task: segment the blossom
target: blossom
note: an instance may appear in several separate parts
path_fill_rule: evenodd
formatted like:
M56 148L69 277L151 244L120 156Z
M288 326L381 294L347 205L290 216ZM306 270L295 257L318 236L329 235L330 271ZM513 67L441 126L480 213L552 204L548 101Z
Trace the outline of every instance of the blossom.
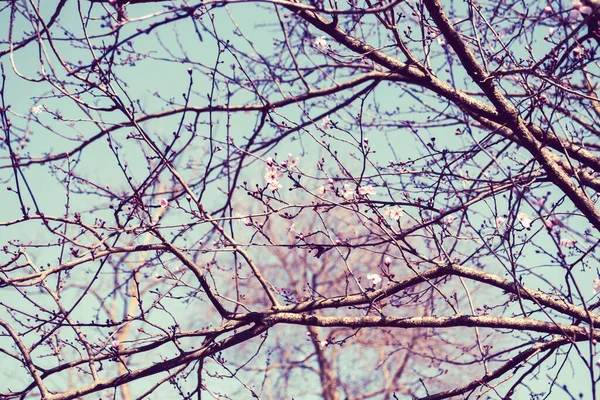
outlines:
M274 163L274 159L272 157L268 157L265 161L268 167L271 167Z
M298 158L294 158L292 154L290 152L288 155L288 159L282 162L281 165L290 169L295 168L297 165Z
M452 224L455 219L456 218L452 215L448 215L445 220L446 224L448 225Z
M276 181L273 182L269 182L268 185L268 189L272 191L272 192L276 191L282 187L283 186Z
M544 225L548 230L552 230L554 226L554 224L552 220L548 219L543 219L542 221Z
M500 230L505 223L506 219L503 217L497 217L495 220L496 229L499 230Z
M322 119L321 124L322 128L326 130L327 129L330 127L331 123L331 119L327 116Z
M279 178L283 175L281 171L280 171L275 167L271 166L266 169L266 171L265 178L268 184L274 184L274 185L278 184L278 182Z
M524 228L529 229L531 228L531 225L533 221L527 214L523 213L519 213L517 216L518 221L519 221Z
M246 217L245 217L241 219L241 222L246 226L252 226L253 224L250 218Z
M313 46L317 49L322 51L327 49L327 44L325 35L320 37L316 37L313 42Z
M164 199L160 199L159 204L161 208L166 208L168 205L168 200L167 200L163 198Z
M574 247L577 242L577 240L571 239L562 239L559 244L561 247L565 247L569 248Z
M363 196L370 195L374 195L376 194L374 189L373 186L369 185L361 187L360 187L358 191L359 195Z
M345 200L352 200L354 197L355 191L352 189L350 184L344 184L344 188L341 193Z
M398 221L404 214L404 210L400 207L396 206L392 208L388 207L385 212L387 216L391 219L395 221Z
M590 6L585 5L579 0L572 0L572 4L573 8L570 13L569 18L574 21L584 17L584 16L592 14L593 10Z
M288 229L288 232L291 233L298 233L295 228L295 224L293 222Z
M36 115L42 112L43 110L42 106L36 105L32 107L31 108L30 112Z
M111 343L111 347L116 350L118 350L120 346L120 344L121 344L119 340L113 340Z
M243 216L242 214L238 213L236 213L235 218L238 218L240 222L241 222L246 226L252 226L253 224L251 219L247 216Z
M593 289L594 293L598 293L600 290L600 279L594 279L593 284Z
M391 257L387 256L384 259L384 264L389 267L392 263L392 261L393 261Z
M376 286L383 281L380 275L378 274L367 274L367 278L370 282L372 286Z
M326 187L323 185L317 188L317 193L319 196L323 196L324 195L326 191Z

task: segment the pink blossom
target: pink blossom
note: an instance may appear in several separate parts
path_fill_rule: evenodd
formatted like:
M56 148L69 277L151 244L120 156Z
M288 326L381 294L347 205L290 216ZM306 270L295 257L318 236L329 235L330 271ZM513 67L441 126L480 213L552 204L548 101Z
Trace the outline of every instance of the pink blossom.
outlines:
M324 195L326 191L326 187L322 185L323 186L318 187L317 189L317 193L319 196L323 196Z
M274 184L274 185L278 184L278 182L279 178L283 175L281 171L280 171L275 167L271 166L266 169L266 171L265 178L268 184Z
M120 341L116 340L113 340L111 343L111 347L116 350L118 350L121 344Z
M288 155L288 159L282 162L281 165L290 169L292 169L296 167L297 165L298 158L294 158L292 154L290 152Z
M554 228L555 224L552 219L544 219L543 221L544 225L547 229L552 230Z
M360 187L358 191L361 196L371 195L375 195L376 194L374 188L370 185L366 186Z
M392 261L393 261L391 257L387 256L384 259L384 264L389 267L392 263Z
M404 210L400 207L397 206L393 207L388 207L385 212L387 216L391 219L395 221L398 221L404 214Z
M524 228L529 229L531 228L531 225L533 221L527 214L523 213L519 213L517 216L518 221L519 221Z
M329 128L331 124L331 120L330 120L329 116L327 116L322 119L321 124L322 128L325 130Z
M42 112L43 110L42 106L36 105L32 107L31 108L30 112L36 115Z
M269 167L273 166L274 162L274 159L272 157L268 157L265 161L268 167Z
M500 230L505 223L506 219L502 217L497 217L495 220L496 229L499 230Z
M455 219L456 218L452 215L448 215L445 220L446 224L448 225L452 224Z
M160 199L159 204L161 208L166 208L168 205L168 200L167 200L163 198L164 199Z
M376 286L382 282L382 279L380 275L378 274L367 274L367 278L370 282L372 286Z
M571 239L562 239L559 244L560 244L561 247L565 247L569 248L574 247L577 242L577 240Z

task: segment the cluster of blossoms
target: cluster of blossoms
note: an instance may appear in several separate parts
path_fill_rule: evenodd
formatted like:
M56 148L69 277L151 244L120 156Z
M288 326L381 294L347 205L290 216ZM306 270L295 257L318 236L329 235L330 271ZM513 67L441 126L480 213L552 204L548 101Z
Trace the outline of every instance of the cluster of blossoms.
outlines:
M584 4L582 1L578 0L572 0L572 4L573 8L569 14L569 18L572 20L577 20L583 18L588 15L592 14L593 10L590 6Z
M344 188L342 189L341 194L346 200L351 200L354 198L355 192L353 188L352 190L351 184L344 184Z
M373 187L374 186L368 185L366 186L360 187L358 191L359 195L362 196L375 195L376 193Z
M279 180L283 174L277 166L271 165L266 168L266 172L265 177L268 185L268 189L274 192L283 186L279 182Z
M357 194L362 197L365 197L371 195L376 195L375 188L371 185L362 186L358 188L358 193L353 189L352 184L346 183L342 189L339 193L345 200L350 201L354 200ZM316 189L319 196L323 196L327 191L326 186L322 185ZM329 183L333 186L333 179L329 178Z
M271 156L265 160L267 166L265 176L268 185L268 189L274 192L283 186L279 182L279 180L284 174L276 164L275 160ZM282 168L286 168L289 170L297 169L298 158L289 153L288 158L280 163L279 164Z
M586 4L588 2L583 2L580 0L571 0L572 8L569 14L569 20L575 21L584 18L588 15L592 14L593 8ZM552 14L555 12L550 4L544 8L544 12L548 14Z
M344 187L341 192L342 196L347 200L351 200L354 199L356 192L352 188L352 184L344 184ZM375 195L376 193L374 187L370 185L365 185L367 186L362 186L358 188L358 195L361 196Z

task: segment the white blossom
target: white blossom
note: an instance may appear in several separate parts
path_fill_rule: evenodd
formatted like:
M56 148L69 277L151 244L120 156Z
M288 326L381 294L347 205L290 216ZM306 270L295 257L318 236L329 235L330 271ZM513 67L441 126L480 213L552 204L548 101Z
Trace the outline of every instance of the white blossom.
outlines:
M374 189L373 186L369 185L361 187L360 187L358 191L361 196L371 195L375 195L376 194Z
M313 42L313 46L317 49L323 51L327 49L327 45L326 38L325 36L319 36L321 37L316 37Z
M404 210L400 207L397 206L393 207L388 207L385 212L387 216L391 219L395 221L398 221L404 214Z
M524 228L529 229L531 228L531 225L533 221L527 214L523 213L519 213L517 216L518 221L519 221Z
M347 200L351 200L354 198L355 192L351 187L351 185L349 184L344 184L344 187L341 192L342 196Z
M382 279L380 275L378 274L367 274L367 278L370 282L372 286L376 286L382 282Z

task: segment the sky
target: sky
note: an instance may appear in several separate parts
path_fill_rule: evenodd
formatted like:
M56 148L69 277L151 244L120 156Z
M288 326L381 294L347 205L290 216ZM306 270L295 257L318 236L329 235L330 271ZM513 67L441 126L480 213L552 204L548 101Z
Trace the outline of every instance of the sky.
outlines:
M130 60L135 64L114 68L139 113L150 114L183 103L192 78L190 105L205 105L212 89L214 103L225 104L227 87L212 88L206 73L218 62L222 74L233 74L230 67L237 60L227 51L220 52L206 31L197 33L188 19L150 33L138 32L153 23L159 24L172 14L160 4L127 7L129 22L122 30L120 40L130 37L137 54L145 54L145 60ZM6 73L5 100L11 107L12 117L31 139L27 144L27 155L33 157L70 151L78 146L80 137L89 137L99 132L93 118L107 125L121 121L122 116L115 112L86 114L70 102L54 96L46 83L35 82L41 69L57 68L56 56L49 56L53 63L40 64L41 48L33 43L14 54L0 59ZM64 213L64 183L69 165L77 168L77 173L95 183L127 191L126 180L112 157L104 137L61 164L62 170L33 165L23 170L33 194L45 215L59 215ZM226 35L244 56L242 63L248 70L235 72L253 74L251 60L264 54L275 58L273 42L281 38L280 29L266 14L267 5L254 3L232 5L215 13L214 25L220 35ZM93 17L88 30L94 43L107 45L113 42L106 20L98 19L103 13L99 4L91 5L85 2L67 2L56 27L54 46L69 62L86 64L92 59L87 49L71 47L62 28L79 38L84 33L79 22L79 13ZM390 128L368 130L371 147L377 150L379 162L417 158L420 154L416 153L418 139L404 130ZM308 137L307 131L317 134L322 121L317 121L300 134L293 134L275 148L256 155L262 158L273 157L280 160L290 153L312 173L317 174L316 163L324 153L317 141ZM110 137L118 144L134 180L141 183L148 172L148 149L127 138L122 129ZM255 113L231 116L231 128L226 127L226 114L216 115L212 133L222 141L226 134L237 140L248 137L256 126ZM375 116L388 112L407 113L407 119L424 118L412 111L414 105L403 95L401 103L394 87L376 91L383 109L367 109ZM179 125L179 115L143 123L142 128L165 147ZM23 242L44 240L44 232L36 228L37 222L0 229L0 244L16 239ZM0 222L19 218L18 198L8 190L2 197ZM448 135L448 128L441 127L425 134L437 138L437 146L458 147L470 137ZM307 110L290 107L281 112L281 119L299 120L304 117L317 118L328 108L316 105ZM17 18L11 26L9 8L0 11L0 27L12 26L12 35L18 37L32 29L23 18ZM207 145L199 145L181 154L179 165L198 165L206 161ZM92 203L84 192L70 198L72 211L90 212L102 202L97 197ZM257 159L242 176L250 185L263 184L263 164ZM573 363L573 375L561 375L575 386L590 385L581 363ZM203 202L208 208L222 203L224 187L216 183L206 195ZM351 141L360 135L348 131L346 138L341 128L332 139L341 152L350 148L343 140ZM36 251L34 262L54 263L58 255L54 249ZM241 91L233 97L238 104L257 103L250 92ZM10 168L2 168L0 178L3 186L13 185L14 177ZM333 122L341 125L355 116L342 110L332 116ZM200 116L202 130L196 134L206 137L210 135L208 115ZM184 178L194 181L202 168L183 169ZM39 9L46 19L54 12L53 5L44 2ZM309 46L322 34L312 27L305 43ZM302 62L323 62L318 53L314 52ZM84 100L106 106L110 102L83 95ZM13 290L6 302L20 302L21 298ZM1 166L6 166L7 151L5 145L1 150ZM241 201L235 211L249 212L250 206ZM561 399L565 396L556 389L547 399ZM165 174L161 183L167 190L172 183ZM147 200L156 205L161 197L159 192ZM275 135L278 131L271 125L264 130L269 135ZM331 82L344 82L346 77L330 76ZM89 310L78 307L76 315L84 317ZM0 363L0 371L10 372L9 364ZM330 49L343 52L334 42L328 41ZM43 111L36 115L31 112L32 107L42 107ZM348 164L359 174L362 165ZM175 224L181 215L168 215ZM211 384L218 389L222 384L216 379ZM94 214L110 216L107 209ZM526 254L536 264L536 254ZM459 82L465 77L458 74L453 77ZM6 262L8 256L0 255L0 262ZM126 51L118 56L122 60L127 58ZM185 121L189 124L194 118L190 114ZM156 316L162 324L166 315ZM532 383L544 388L545 382ZM481 210L481 221L485 215L483 205ZM580 352L587 352L586 346L581 346ZM586 276L593 280L593 275L586 271ZM320 77L307 77L312 82ZM106 198L104 205L114 200ZM209 24L205 15L202 22ZM56 120L59 113L63 120Z

